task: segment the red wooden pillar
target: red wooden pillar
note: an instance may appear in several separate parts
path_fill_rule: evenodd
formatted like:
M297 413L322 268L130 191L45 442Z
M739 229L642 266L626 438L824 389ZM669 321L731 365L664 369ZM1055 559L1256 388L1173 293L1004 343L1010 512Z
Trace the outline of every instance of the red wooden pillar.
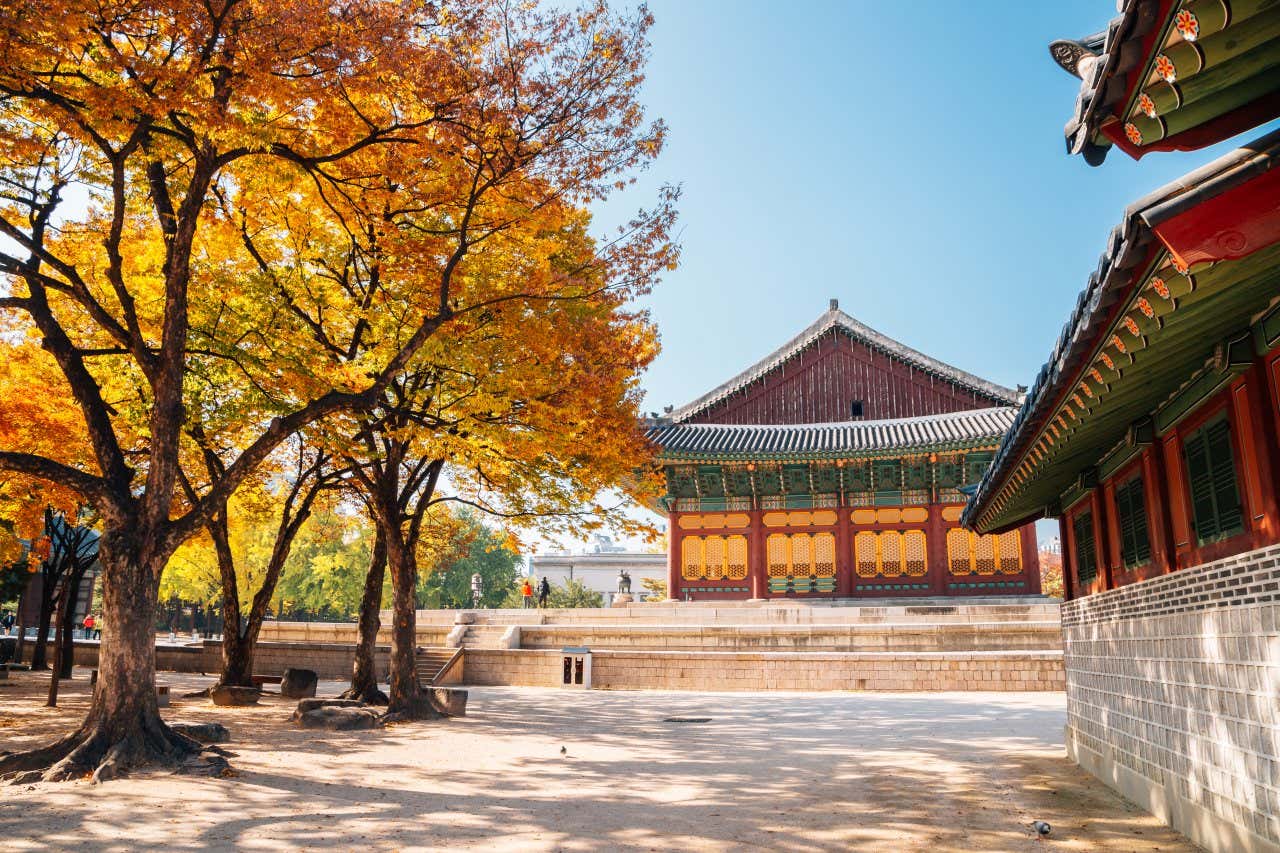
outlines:
M1022 527L1020 535L1022 565L1027 578L1027 594L1041 594L1041 575L1038 551L1038 543L1035 523L1033 522Z
M767 558L763 520L763 510L756 509L748 513L751 519L748 540L748 552L750 597L754 599L763 599L767 597Z
M1101 486L1097 486L1092 489L1089 499L1094 530L1095 554L1098 570L1093 583L1098 592L1114 588L1110 555L1110 550L1108 546L1110 525L1106 513L1106 504Z
M678 512L671 510L668 517L668 536L669 542L668 565L668 599L680 600L681 570L680 572L681 534L678 524Z
M1076 597L1076 585L1074 579L1074 569L1068 558L1074 553L1069 544L1069 526L1065 513L1058 517L1059 529L1060 556L1064 588L1064 601L1069 601Z
M835 530L836 544L836 597L853 596L853 541L851 511L848 506L837 507L837 521Z
M946 543L948 524L942 517L943 505L934 503L928 506L929 515L926 524L926 543L927 577L931 595L939 596L948 594L947 586L949 571Z
M1123 557L1123 547L1120 537L1120 525L1118 515L1118 506L1115 499L1113 480L1099 486L1102 507L1105 519L1105 529L1107 536L1103 549L1107 556L1106 565L1110 567L1107 578L1107 590L1118 585L1119 577L1124 572Z
M1257 362L1232 389L1233 422L1239 439L1240 458L1246 511L1248 515L1248 527L1255 537L1254 546L1258 547L1280 540L1280 510L1278 510L1273 465L1275 438L1268 433L1272 420L1264 414L1266 399L1260 392L1265 390L1266 377L1261 362Z
M1172 534L1173 547L1168 556L1173 570L1185 567L1185 556L1194 546L1189 513L1189 500L1182 459L1181 442L1176 432L1171 430L1162 442L1167 503Z
M1170 524L1169 499L1165 476L1163 455L1158 442L1142 452L1141 467L1145 493L1144 497L1152 555L1152 565L1162 574L1172 571L1174 566L1172 533Z

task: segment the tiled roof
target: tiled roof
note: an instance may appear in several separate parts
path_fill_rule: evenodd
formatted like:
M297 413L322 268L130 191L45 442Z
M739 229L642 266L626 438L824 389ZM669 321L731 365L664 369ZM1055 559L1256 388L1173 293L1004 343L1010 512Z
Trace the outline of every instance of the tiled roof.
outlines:
M1120 224L1112 230L1096 269L1091 273L1071 315L1060 334L1047 362L1041 367L993 461L965 509L962 523L985 530L984 516L1063 397L1064 390L1073 386L1090 362L1117 303L1130 297L1132 286L1153 241L1158 240L1152 229L1194 206L1271 169L1280 159L1280 131L1275 131L1248 145L1236 150L1160 188L1129 206ZM1196 337L1191 343L1208 346L1213 342ZM1020 514L1017 521L1025 521L1033 509Z
M999 441L1013 421L1013 407L994 407L952 413L897 419L797 425L736 425L672 423L664 419L650 425L646 436L660 448L660 456L691 458L789 458L870 456L901 452L915 452L990 445Z
M680 422L691 418L782 366L826 334L834 329L923 371L990 398L993 403L1016 404L1019 392L991 382L930 357L895 340L860 322L839 309L833 299L832 307L801 333L768 356L706 394L668 414L671 421Z

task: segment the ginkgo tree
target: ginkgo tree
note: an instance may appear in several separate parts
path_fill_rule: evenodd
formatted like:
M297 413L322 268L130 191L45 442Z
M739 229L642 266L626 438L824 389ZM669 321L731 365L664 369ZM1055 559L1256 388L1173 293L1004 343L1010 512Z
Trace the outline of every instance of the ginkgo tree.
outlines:
M155 3L14 0L0 11L0 314L54 362L64 397L22 376L5 393L40 399L42 410L0 432L0 472L56 486L93 505L102 522L104 633L91 709L78 730L42 749L0 757L0 775L53 780L91 775L98 781L145 762L183 763L200 748L161 720L155 698L153 624L160 578L173 551L207 525L238 487L289 437L324 418L374 407L428 341L458 319L504 304L558 298L559 280L512 275L543 250L541 234L555 232L659 153L664 129L647 123L637 97L647 50L648 13L617 17L601 4L572 13L499 3L282 0L167 0ZM221 455L220 472L192 496L178 488L185 446L208 412L191 398L193 365L202 359L232 364L235 386L263 395ZM643 290L668 249L665 203L612 245L611 283ZM41 417L60 418L74 410L80 440L57 446L43 439ZM83 191L87 204L66 203Z

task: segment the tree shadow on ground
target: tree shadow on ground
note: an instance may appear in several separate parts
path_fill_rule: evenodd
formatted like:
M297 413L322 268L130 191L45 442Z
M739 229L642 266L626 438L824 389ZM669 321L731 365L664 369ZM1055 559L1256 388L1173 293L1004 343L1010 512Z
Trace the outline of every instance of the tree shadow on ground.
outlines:
M38 826L53 827L52 842L89 839L94 849L120 843L101 824L107 814L127 815L128 841L203 850L269 845L312 849L487 848L582 850L640 848L826 850L1172 850L1195 849L1065 761L1061 748L1062 698L1016 694L710 694L473 688L468 717L366 732L318 733L288 727L286 703L273 701L230 719L238 775L232 779L141 778L97 788L48 786L0 809L0 838L27 839ZM218 718L217 710L182 707L169 717ZM1049 840L1037 839L1029 824L1039 818L1055 825ZM712 718L706 723L664 723L669 716Z

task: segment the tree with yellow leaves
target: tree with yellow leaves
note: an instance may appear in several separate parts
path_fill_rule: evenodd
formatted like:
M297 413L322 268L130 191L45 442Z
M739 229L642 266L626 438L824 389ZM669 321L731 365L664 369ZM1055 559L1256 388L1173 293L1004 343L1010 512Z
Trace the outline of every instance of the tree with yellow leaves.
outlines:
M0 8L0 227L9 247L0 251L0 312L56 364L64 398L22 375L8 394L42 399L47 417L71 409L81 422L79 441L56 447L43 438L40 414L0 430L0 472L57 486L92 504L102 520L104 632L97 685L86 720L74 733L40 750L0 757L0 775L23 779L107 778L146 762L187 763L200 747L162 722L155 699L153 622L160 578L173 551L208 525L244 481L289 437L327 417L374 408L427 342L457 321L505 306L560 298L560 278L520 277L524 266L544 263L542 234L554 233L658 153L663 128L646 125L636 95L646 54L647 13L621 19L600 5L569 14L488 2L177 0L149 3L16 0ZM610 287L644 289L668 256L666 206L610 246ZM255 393L236 429L204 430L227 438L218 474L192 495L179 487L184 455L205 418L228 422L238 394ZM221 363L235 379L211 402L192 395L198 366ZM65 204L72 186L88 190L84 209Z

